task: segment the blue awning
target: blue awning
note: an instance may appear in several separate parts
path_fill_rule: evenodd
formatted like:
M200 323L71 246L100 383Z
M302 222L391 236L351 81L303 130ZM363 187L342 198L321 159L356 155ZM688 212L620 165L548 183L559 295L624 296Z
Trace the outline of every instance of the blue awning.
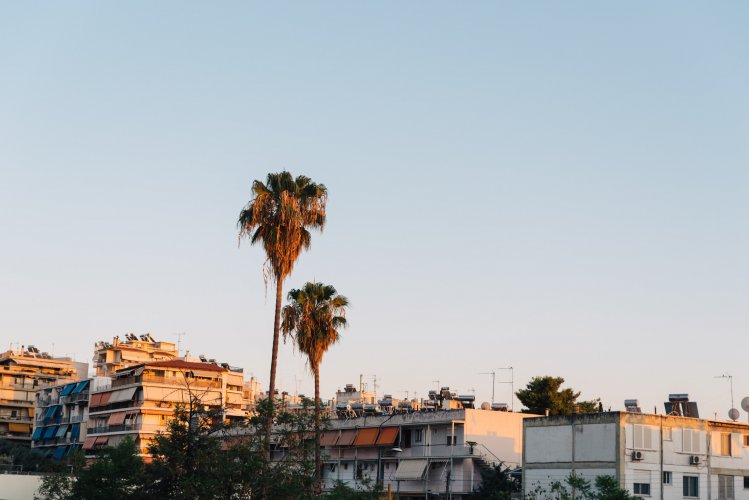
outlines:
M65 424L60 426L55 436L59 438L64 436L68 429L69 425Z
M44 432L43 439L50 439L55 438L57 427L53 426L52 426L46 428Z
M55 406L50 406L47 410L44 417L46 419L52 418L55 412Z
M54 452L52 456L52 458L56 460L60 460L65 454L67 450L67 447L63 446L59 446Z
M70 442L74 442L78 440L80 435L80 425L81 424L77 423L72 425L72 427L70 437Z
M87 387L88 387L90 381L89 380L85 380L76 384L74 389L73 389L71 394L77 394L81 392Z
M76 387L76 383L72 383L65 386L61 392L60 391L60 396L66 396L70 394L72 390Z
M32 435L32 440L38 440L41 438L43 429L42 427L37 427L34 431Z

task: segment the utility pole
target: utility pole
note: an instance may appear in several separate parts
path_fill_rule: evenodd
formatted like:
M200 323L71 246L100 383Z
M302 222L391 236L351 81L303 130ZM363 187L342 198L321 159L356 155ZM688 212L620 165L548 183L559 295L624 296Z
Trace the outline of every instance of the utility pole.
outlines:
M495 400L495 380L496 374L495 370L490 372L483 372L479 374L491 375L492 377L492 404L494 404Z

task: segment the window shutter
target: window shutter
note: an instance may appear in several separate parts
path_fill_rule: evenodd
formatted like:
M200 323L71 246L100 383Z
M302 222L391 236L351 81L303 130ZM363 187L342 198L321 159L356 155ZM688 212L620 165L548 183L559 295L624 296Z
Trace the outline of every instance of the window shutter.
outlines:
M643 426L643 448L648 450L653 449L652 442L652 429L648 427Z
M721 451L722 446L721 441L721 432L711 432L711 454L715 456L721 456Z
M734 457L740 457L742 452L741 451L741 445L742 447L741 438L741 433L731 433L731 455Z
M636 449L643 449L643 425L633 425L633 447Z
M692 452L695 453L701 453L701 442L702 432L700 431L694 431L693 429L692 434Z
M682 451L686 453L692 453L692 431L689 429L682 429Z

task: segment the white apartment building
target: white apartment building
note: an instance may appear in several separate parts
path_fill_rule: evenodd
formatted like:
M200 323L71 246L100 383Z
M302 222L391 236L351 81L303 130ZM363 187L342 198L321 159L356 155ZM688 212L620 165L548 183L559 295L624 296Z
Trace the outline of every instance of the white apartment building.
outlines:
M523 420L533 415L467 408L454 410L417 411L331 420L331 429L324 432L321 439L325 464L323 475L324 487L329 490L338 479L352 487L360 486L367 480L380 482L402 498L460 498L469 496L480 486L482 469L500 461L510 467L519 466L521 461Z
M717 500L749 499L749 424L729 421L718 421L676 416L621 412L602 413L534 418L523 421L523 487L525 496L539 486L548 491L552 481L562 481L572 473L592 481L598 475L610 475L616 478L621 486L637 497L656 500L698 499Z

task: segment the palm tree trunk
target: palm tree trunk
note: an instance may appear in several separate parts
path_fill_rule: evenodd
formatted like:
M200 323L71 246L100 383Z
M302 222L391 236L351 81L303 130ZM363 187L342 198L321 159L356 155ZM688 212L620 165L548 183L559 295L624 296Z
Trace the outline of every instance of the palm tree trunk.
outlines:
M280 326L282 295L282 278L276 276L277 287L276 296L274 326L272 352L272 357L270 375L268 396L270 405L266 434L268 449L268 457L270 460L271 444L271 438L272 424L274 415L275 403L275 387Z
M321 446L320 442L321 438L321 414L320 387L319 365L314 367L315 391L315 420L314 422L315 430L315 494L319 497L321 493L321 472L322 467L321 458Z

